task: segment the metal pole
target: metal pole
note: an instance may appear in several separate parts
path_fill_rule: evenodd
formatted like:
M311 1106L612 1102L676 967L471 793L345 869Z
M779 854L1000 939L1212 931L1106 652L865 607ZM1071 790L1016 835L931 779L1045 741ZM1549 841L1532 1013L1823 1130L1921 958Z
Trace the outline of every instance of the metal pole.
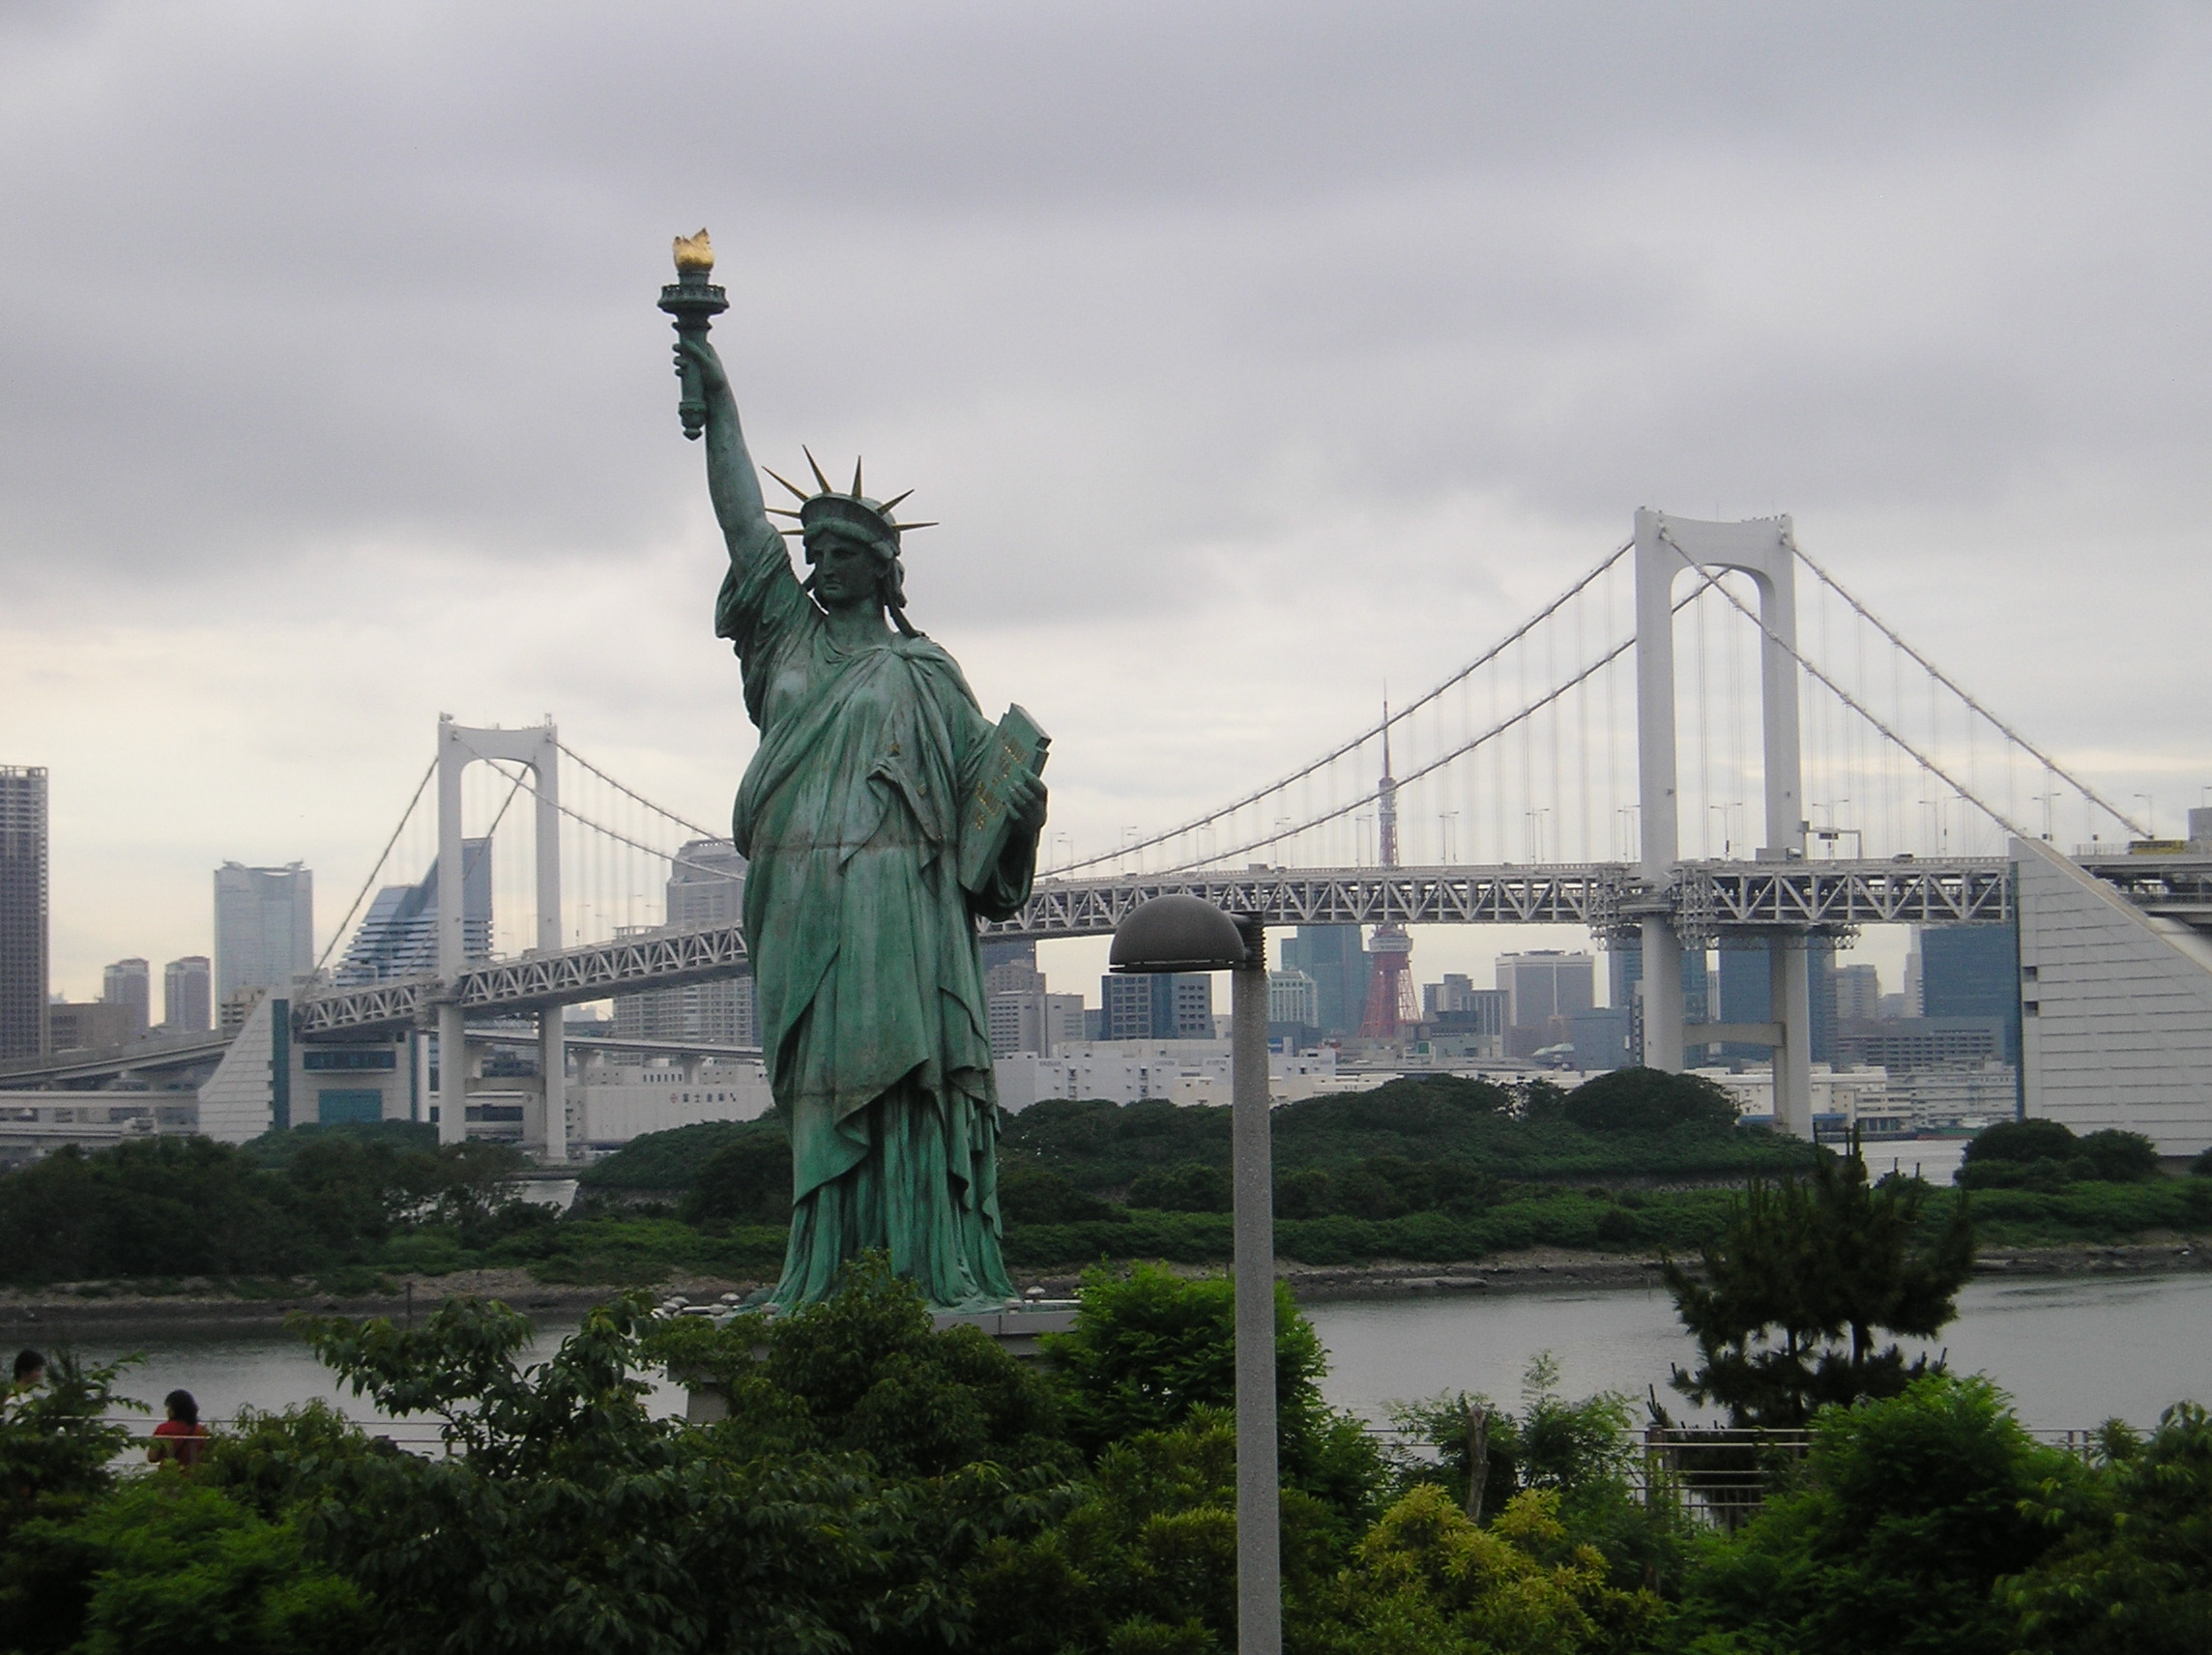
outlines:
M1232 973L1233 1073L1233 1196L1236 1372L1238 1655L1281 1655L1280 1520L1275 1385L1275 1293L1267 1036L1267 974L1264 928L1258 919L1239 920L1247 947L1245 965Z

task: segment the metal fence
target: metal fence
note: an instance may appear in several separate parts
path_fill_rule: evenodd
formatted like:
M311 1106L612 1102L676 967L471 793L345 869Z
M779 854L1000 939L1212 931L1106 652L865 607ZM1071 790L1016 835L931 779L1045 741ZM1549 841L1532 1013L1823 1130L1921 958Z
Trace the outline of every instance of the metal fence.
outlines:
M1731 1533L1756 1515L1767 1499L1799 1484L1813 1440L1807 1430L1762 1430L1717 1427L1653 1427L1624 1433L1611 1466L1612 1474L1645 1505L1666 1504L1696 1525ZM1441 1465L1444 1449L1436 1441L1401 1428L1370 1424L1366 1434L1401 1466ZM2029 1437L2086 1464L2102 1455L2102 1433L2091 1429L2029 1430Z

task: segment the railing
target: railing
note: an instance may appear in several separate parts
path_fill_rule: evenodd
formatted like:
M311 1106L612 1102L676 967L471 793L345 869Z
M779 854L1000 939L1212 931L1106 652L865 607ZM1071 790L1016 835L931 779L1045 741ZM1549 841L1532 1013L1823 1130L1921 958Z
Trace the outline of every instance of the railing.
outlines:
M1682 1517L1701 1527L1731 1533L1757 1515L1767 1499L1798 1483L1812 1445L1811 1431L1652 1426L1624 1434L1612 1469L1622 1485L1646 1505L1672 1505ZM1398 1428L1369 1424L1366 1435L1403 1464L1441 1464L1442 1449L1432 1440ZM2030 1430L2028 1436L2083 1463L2093 1463L2100 1451L2100 1434L2076 1428Z

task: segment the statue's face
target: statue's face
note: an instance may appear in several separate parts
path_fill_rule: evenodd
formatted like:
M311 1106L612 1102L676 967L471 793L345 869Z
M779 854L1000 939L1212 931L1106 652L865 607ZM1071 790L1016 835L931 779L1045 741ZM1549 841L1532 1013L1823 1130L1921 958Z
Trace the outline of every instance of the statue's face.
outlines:
M878 589L878 566L876 556L863 546L840 537L825 537L815 560L813 579L815 595L826 609L839 610L875 602Z

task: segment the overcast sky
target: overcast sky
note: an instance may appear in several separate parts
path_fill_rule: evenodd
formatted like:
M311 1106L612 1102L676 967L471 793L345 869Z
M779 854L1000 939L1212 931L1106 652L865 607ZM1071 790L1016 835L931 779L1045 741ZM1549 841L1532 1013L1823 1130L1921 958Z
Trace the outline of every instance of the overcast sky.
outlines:
M209 871L221 859L312 864L328 930L428 759L436 713L514 725L553 712L571 745L700 820L722 820L752 738L708 612L720 562L694 447L679 437L657 293L672 233L712 226L733 307L716 329L762 460L850 462L942 524L909 551L914 616L959 655L987 709L1018 696L1055 735L1056 828L1158 824L1285 769L1359 723L1381 682L1434 682L1622 538L1639 504L1702 517L1793 512L1801 543L2009 717L2115 793L2153 788L2168 830L2212 779L2204 668L2212 392L2212 12L2188 5L1363 6L51 4L14 0L0 16L0 755L53 770L55 987L87 997L105 960L209 949Z

